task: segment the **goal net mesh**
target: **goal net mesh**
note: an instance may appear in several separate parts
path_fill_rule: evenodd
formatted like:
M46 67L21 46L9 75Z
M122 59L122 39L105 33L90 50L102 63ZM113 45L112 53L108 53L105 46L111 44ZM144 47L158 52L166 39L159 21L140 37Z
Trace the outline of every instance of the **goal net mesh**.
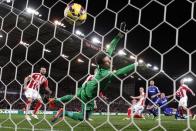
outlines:
M155 119L150 115L148 111L144 110L145 119L137 119L123 120L127 115L127 110L131 105L131 100L130 96L139 96L139 87L143 87L147 93L150 80L154 80L159 90L167 95L175 94L179 86L180 79L186 79L189 87L195 92L196 68L196 41L195 37L196 31L196 6L194 0L122 0L118 1L110 0L82 0L0 0L0 129L13 130L70 130L74 131L81 130L103 131L132 130L171 130L179 127L179 130L196 130L190 112L188 112L187 119L183 121L176 121L174 116L164 116L162 107L158 107L158 115ZM48 96L46 91L41 87L39 91L42 97L44 104L38 113L39 120L27 121L24 116L26 99L23 88L24 82L24 78L34 72L39 72L40 67L46 67L49 86L53 93L50 97L58 98L68 94L76 95L78 89L89 75L93 75L96 68L95 58L99 52L105 52L109 45L108 44L120 31L125 37L119 42L112 58L112 66L110 70L114 72L121 67L138 62L139 66L130 74L125 74L121 77L116 76L107 89L102 92L106 98L99 95L100 88L95 99L97 106L89 120L76 121L64 116L55 123L51 123L51 118L59 108L52 109L48 108ZM74 2L82 5L87 11L87 20L81 25L70 24L65 18L63 13L67 5ZM57 104L58 106L70 111L80 112L82 102L77 96L69 102ZM173 108L177 109L179 100L175 95L168 100L167 106ZM194 114L196 102L192 95L188 95L188 107ZM126 23L126 31L121 29L122 22ZM36 101L33 101L30 112L35 108ZM149 103L150 99L148 96L146 102Z

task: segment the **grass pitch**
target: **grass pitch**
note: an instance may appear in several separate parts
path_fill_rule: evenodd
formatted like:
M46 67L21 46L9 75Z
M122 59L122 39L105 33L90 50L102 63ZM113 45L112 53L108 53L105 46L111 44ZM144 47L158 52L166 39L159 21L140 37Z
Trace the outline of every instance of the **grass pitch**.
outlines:
M150 117L146 117L146 119L145 120L141 119L134 119L133 123L132 120L124 120L122 119L126 116L94 116L92 117L93 121L87 122L80 122L72 120L66 117L62 120L58 120L56 124L49 122L52 117L51 115L39 115L39 120L32 119L32 120L33 121L29 122L24 119L24 115L15 115L1 114L0 117L0 131L32 131L30 130L39 131L52 131L50 130L59 131L71 131L72 128L73 130L74 131L93 131L93 127L94 128L98 131L113 131L117 130L128 131L135 131L141 129L142 131L146 131L152 129L153 127L154 131L159 131L163 130L163 128L169 131L180 131L185 130L189 125L191 129L196 131L196 120L190 120L190 125L189 124L188 120L175 120L173 116L169 117L163 116L161 116L161 120L159 124L159 121ZM160 124L161 126L157 126Z

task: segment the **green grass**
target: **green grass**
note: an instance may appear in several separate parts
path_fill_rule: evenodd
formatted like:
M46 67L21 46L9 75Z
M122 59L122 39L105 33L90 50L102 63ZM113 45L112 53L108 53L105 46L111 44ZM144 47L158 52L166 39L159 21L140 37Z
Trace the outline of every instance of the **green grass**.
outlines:
M53 126L53 130L60 131L69 131L72 129L69 127L73 127L74 131L93 131L92 127L91 126L97 129L97 131L115 131L114 127L118 130L124 129L122 130L125 131L134 131L138 130L136 126L133 125L136 124L141 130L146 131L151 129L157 127L154 131L159 131L164 130L160 127L158 127L158 121L154 119L150 118L146 118L146 120L135 119L134 122L136 123L132 124L131 120L124 120L122 119L126 116L112 116L108 117L108 122L107 120L107 116L94 116L92 117L93 121L89 122L80 122L72 120L66 117L65 117L64 121L59 120L56 124L49 123L52 116L51 115L47 115L45 120L43 115L39 115L39 120L32 119L31 123L30 123L24 119L24 115L14 115L8 116L10 115L1 114L0 117L0 131L15 131L16 124L18 130L16 131L25 131L32 130L33 124L34 126L34 130L37 131L41 130L43 131L47 131L51 130L50 124ZM183 120L179 121L175 120L174 117L168 117L162 116L161 119L161 124L166 130L171 131L181 131L187 128L187 120ZM196 119L195 121L191 120L190 123L190 127L194 130L196 130Z

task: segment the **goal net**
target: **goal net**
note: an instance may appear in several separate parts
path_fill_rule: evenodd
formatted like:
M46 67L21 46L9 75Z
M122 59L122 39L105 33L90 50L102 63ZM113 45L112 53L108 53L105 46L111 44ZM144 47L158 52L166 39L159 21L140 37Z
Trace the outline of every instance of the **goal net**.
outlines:
M194 0L104 0L16 0L0 0L0 130L26 131L27 130L45 130L95 131L160 130L196 130L193 118L196 107L196 98L193 96L196 91L195 85L196 75L196 41L195 37L196 31L196 5ZM107 54L106 50L112 45L108 45L119 32L124 36L120 39L111 57L111 65L109 70L113 76L111 81L108 86L104 87L97 86L96 97L90 99L90 102L96 102L93 111L89 118L85 118L79 121L68 118L65 111L80 112L83 110L82 105L87 109L87 104L77 96L78 88L82 86L87 77L94 74L94 72L97 67L96 58L99 52ZM24 78L35 72L39 72L40 67L45 67L47 71L46 75L49 87L52 91L51 96L40 86L39 92L43 101L43 105L38 112L39 119L33 119L29 121L25 119L27 100L24 94ZM64 18L64 9L71 3L79 3L87 10L87 19L82 25L71 24ZM133 99L139 102L141 98L140 91L142 86L146 95L144 109L139 117L135 119L135 113L133 107ZM184 91L177 92L180 86L180 81L185 79L185 83L193 92L186 90L188 102L186 109L179 110L179 105ZM71 101L58 103L55 108L50 109L48 98L59 98L66 95L75 95ZM120 76L116 75L121 68L134 63L138 64L135 69ZM154 96L150 95L150 84L151 79L162 95ZM55 123L50 121L60 108L63 108L63 116L59 117ZM162 105L152 98L162 99L163 94L168 98L166 103ZM28 114L32 114L36 106L37 100L33 101ZM177 121L176 116L178 111L182 121ZM171 109L169 115L165 112L165 108ZM132 109L130 115L127 116L128 108ZM106 75L101 81L108 81ZM86 116L87 112L82 115Z

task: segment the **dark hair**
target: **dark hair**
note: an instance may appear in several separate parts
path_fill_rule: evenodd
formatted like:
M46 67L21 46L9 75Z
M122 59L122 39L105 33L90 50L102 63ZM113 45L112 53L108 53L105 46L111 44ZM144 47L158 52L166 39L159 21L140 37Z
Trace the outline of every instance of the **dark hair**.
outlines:
M95 59L96 63L96 64L100 66L101 65L103 65L103 60L107 55L105 53L101 52L99 53L98 54Z

